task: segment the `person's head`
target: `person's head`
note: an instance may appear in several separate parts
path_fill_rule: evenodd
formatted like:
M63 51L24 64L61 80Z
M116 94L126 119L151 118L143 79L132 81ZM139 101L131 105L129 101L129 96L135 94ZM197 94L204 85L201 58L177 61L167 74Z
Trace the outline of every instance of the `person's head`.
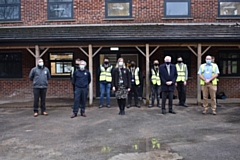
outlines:
M215 63L215 57L213 56L211 56L212 58L211 62L214 63Z
M123 60L123 58L119 58L116 65L116 68L120 67L121 68L125 68L124 58Z
M158 60L154 60L153 62L154 68L158 68L159 66L159 61Z
M79 66L80 70L84 70L87 64L86 61L82 60L80 60Z
M209 55L205 57L207 58L205 59L207 64L211 64L212 60L212 57Z
M182 57L178 57L177 60L178 63L182 63L183 61Z
M131 65L131 67L135 67L136 64L135 61L132 60L130 63Z
M104 65L108 65L109 63L109 59L110 58L106 57L104 59L104 63L103 61Z
M44 65L44 63L42 58L41 57L38 61L38 66L43 67Z
M165 62L168 66L171 62L171 57L170 56L166 56L164 59Z
M78 57L75 61L75 66L78 67L79 67L80 61L81 61Z

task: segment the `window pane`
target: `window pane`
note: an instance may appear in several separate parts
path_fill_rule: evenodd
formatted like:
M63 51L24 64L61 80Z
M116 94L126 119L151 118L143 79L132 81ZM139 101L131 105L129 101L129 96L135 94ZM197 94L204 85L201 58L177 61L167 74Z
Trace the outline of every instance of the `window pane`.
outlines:
M108 3L108 16L130 16L130 3Z
M49 0L49 2L72 2L74 0Z
M236 74L237 72L237 61L232 61L232 73Z
M10 7L0 7L0 20L6 20L4 19L8 20L11 19L9 20L14 19L18 19L20 18L19 15L20 17L19 12L20 14L19 9L19 7L17 6L10 6L12 7L8 6Z
M20 0L0 0L0 4L9 4L20 3Z
M50 60L72 60L73 58L73 53L50 53Z
M167 2L166 5L166 15L169 16L173 15L174 16L185 16L189 14L188 7L188 2Z
M49 7L49 13L50 11L49 15L50 13L49 17L52 18L72 18L72 8L73 10L72 4L62 4L58 3L60 4L51 4Z
M239 16L240 14L240 2L233 2L229 1L231 2L220 2L220 15L226 15Z

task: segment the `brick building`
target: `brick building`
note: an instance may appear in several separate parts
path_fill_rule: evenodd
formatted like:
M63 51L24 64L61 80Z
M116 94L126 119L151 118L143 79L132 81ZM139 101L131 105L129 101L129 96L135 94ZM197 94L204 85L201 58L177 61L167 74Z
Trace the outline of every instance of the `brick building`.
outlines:
M200 97L200 93L197 74L198 66L205 61L205 56L210 55L215 56L217 65L219 65L220 71L219 91L224 91L228 97L239 98L240 77L240 2L236 0L127 0L12 0L0 1L0 97L5 99L8 98L23 98L32 96L32 82L28 79L28 75L37 58L42 57L46 65L50 70L52 77L49 83L48 97L72 97L72 88L69 77L70 69L76 58L80 58L86 60L93 77L93 81L90 86L90 104L93 98L99 96L99 91L98 80L96 74L98 66L101 64L104 56L108 56L114 66L118 57L123 57L126 62L130 60L135 60L142 70L145 77L144 92L143 97L148 97L150 84L148 78L152 60L157 59L162 63L165 55L172 55L172 62L175 63L177 56L182 56L189 69L189 77L187 91L187 97Z

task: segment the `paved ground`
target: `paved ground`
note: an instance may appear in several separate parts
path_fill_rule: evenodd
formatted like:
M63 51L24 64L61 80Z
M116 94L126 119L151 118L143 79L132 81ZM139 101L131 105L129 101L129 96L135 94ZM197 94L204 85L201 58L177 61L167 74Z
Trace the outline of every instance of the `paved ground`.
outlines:
M2 103L0 109L0 160L7 160L82 160L171 160L179 159L192 160L238 160L240 156L240 115L240 104L223 103L218 109L218 116L209 115L201 115L202 106L191 105L189 108L179 107L175 107L176 115L170 114L162 115L159 108L154 108L150 109L145 107L127 109L125 117L118 115L118 108L115 106L109 109L105 108L99 109L96 107L91 107L86 110L87 117L78 117L71 119L71 110L70 106L71 101L69 100L65 107L48 107L49 116L39 116L35 118L32 115L32 109L18 106L27 106L28 102L16 102L7 107L6 103ZM58 103L65 104L63 100ZM50 106L51 100L48 100ZM18 104L14 108L14 104Z

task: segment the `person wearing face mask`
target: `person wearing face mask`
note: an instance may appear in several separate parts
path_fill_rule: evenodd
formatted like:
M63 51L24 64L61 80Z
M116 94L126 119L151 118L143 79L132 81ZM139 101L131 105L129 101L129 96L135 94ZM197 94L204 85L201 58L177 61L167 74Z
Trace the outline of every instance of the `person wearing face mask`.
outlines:
M131 83L131 89L128 93L128 104L127 108L130 108L131 107L132 95L134 95L135 106L139 108L140 108L140 106L138 102L138 94L140 86L142 82L142 77L141 72L139 68L140 67L137 67L135 62L133 61L130 62L130 67L128 68L130 73Z
M33 80L33 86L34 102L33 106L34 110L34 117L37 117L38 115L38 111L39 97L41 100L41 114L45 116L49 114L46 112L46 94L48 86L48 80L51 78L50 73L48 68L44 66L43 58L38 60L38 64L36 67L32 68L29 75L29 78L32 82Z
M177 70L178 76L176 80L176 83L175 84L178 91L179 104L178 102L177 106L182 106L187 107L189 106L185 103L186 101L186 88L188 76L188 72L187 65L183 63L183 61L182 57L178 57L177 60L176 68Z
M166 109L165 107L167 96L169 100L168 106L169 104L169 113L176 114L176 113L173 109L172 103L173 99L173 94L175 87L175 83L178 75L177 73L176 66L172 64L171 63L171 58L170 56L166 56L164 59L165 63L159 66L161 67L159 69L161 82L162 100L162 114L166 115Z
M81 60L79 65L79 69L77 69L74 73L73 77L73 81L72 82L75 87L74 105L73 110L73 115L70 117L73 118L77 117L77 115L80 107L80 112L81 116L86 117L85 110L86 103L87 99L88 91L88 85L90 84L91 80L91 76L90 72L86 69L85 68L87 63L83 60Z
M126 67L123 58L119 58L116 65L115 69L113 70L112 77L112 89L115 93L116 99L117 97L117 102L120 110L119 115L125 115L125 113L126 99L130 90L131 86L131 77L128 69Z
M98 70L98 73L100 85L100 101L99 108L101 108L103 107L104 95L106 91L106 104L107 108L110 108L110 94L112 78L112 68L113 68L111 64L109 62L109 58L105 57L103 63L104 64L101 64Z
M204 109L202 113L203 114L207 114L208 110L208 95L210 94L211 99L211 103L212 113L214 115L218 114L216 112L216 98L217 84L218 80L217 79L219 72L219 70L217 64L213 63L212 62L212 57L209 55L207 55L205 61L206 59L206 63L202 64L199 68L198 73L200 80L201 89L203 94L203 105Z
M151 94L151 105L150 103L148 107L150 108L154 107L155 96L156 96L157 102L157 107L161 108L160 102L160 98L161 84L159 72L159 62L158 60L154 60L153 63L153 68L151 70L150 75L151 87L152 85Z
M74 72L79 68L80 59L78 57L75 61L75 62L74 66L71 67L70 78L72 82ZM73 92L74 94L75 87L73 84Z

